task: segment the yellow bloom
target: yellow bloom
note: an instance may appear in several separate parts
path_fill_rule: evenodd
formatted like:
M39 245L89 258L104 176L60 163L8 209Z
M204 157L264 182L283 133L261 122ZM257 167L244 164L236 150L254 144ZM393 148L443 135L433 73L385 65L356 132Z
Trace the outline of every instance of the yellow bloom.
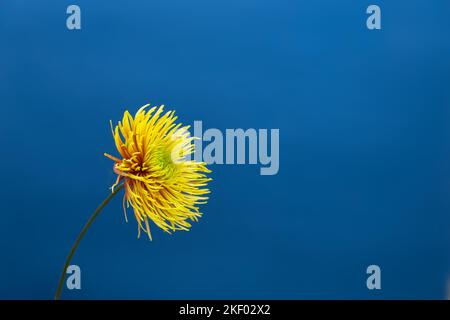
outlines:
M147 109L147 105L139 109L134 117L127 111L124 113L123 120L119 122L113 131L113 135L117 149L122 159L117 158L105 153L107 157L115 161L113 169L118 176L113 188L123 181L125 189L123 204L126 219L126 207L131 205L138 224L138 238L142 229L152 240L148 219L152 220L156 225L168 233L178 230L184 230L188 231L191 226L188 220L196 221L201 215L198 208L199 204L206 203L209 191L206 187L210 179L204 174L211 172L206 167L206 163L185 159L194 152L194 145L188 131L189 127L174 123L177 119L172 110L163 114L163 106Z

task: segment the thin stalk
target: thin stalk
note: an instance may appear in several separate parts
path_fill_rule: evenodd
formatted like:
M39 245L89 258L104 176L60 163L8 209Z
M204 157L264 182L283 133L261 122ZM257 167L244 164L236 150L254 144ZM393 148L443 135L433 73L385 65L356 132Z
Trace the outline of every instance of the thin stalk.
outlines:
M62 272L59 281L56 293L54 299L59 301L61 294L67 268L69 267L71 260L77 248L83 237L91 225L97 217L101 211L109 202L124 186L123 183L115 188L113 192L102 202L94 212L85 225L78 236L74 244L71 249L69 254L67 258Z

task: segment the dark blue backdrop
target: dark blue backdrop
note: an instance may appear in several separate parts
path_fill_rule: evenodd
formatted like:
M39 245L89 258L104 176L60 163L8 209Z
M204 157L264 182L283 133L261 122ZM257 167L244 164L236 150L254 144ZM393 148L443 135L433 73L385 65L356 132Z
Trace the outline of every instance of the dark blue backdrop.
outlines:
M82 268L82 291L64 291L63 298L444 298L449 272L450 176L450 26L448 1L372 1L382 8L382 31L370 31L365 27L367 1L222 0L88 1L1 1L0 6L0 65L1 147L0 298L52 298L66 254L90 213L107 194L114 179L110 161L101 155L105 152L116 153L107 122L148 102L174 107L185 124L201 119L205 128L280 128L280 170L277 176L260 176L258 166L213 166L212 195L202 218L190 231L168 235L154 229L154 242L136 238L136 222L124 223L120 199L113 200L84 239L73 261ZM82 31L66 30L66 7L74 2L82 9ZM366 266L376 264L382 268L382 291L369 291L366 287Z

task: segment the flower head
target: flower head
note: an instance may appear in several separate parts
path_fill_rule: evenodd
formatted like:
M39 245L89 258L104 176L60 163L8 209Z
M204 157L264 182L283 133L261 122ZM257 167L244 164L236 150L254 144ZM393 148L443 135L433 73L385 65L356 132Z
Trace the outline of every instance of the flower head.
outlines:
M201 214L197 206L206 202L208 198L207 182L211 180L205 174L211 172L206 167L205 163L187 159L194 151L193 139L188 132L189 127L174 123L177 119L173 111L163 112L163 106L150 108L146 105L139 109L134 117L126 110L123 118L114 129L111 127L116 146L121 158L117 158L105 153L106 156L114 161L113 171L118 175L117 180L112 189L123 181L125 190L123 205L126 220L126 207L132 206L134 214L138 223L138 238L142 229L152 240L148 219L152 220L158 227L169 233L178 230L184 230L188 231L191 226L188 220L197 221Z

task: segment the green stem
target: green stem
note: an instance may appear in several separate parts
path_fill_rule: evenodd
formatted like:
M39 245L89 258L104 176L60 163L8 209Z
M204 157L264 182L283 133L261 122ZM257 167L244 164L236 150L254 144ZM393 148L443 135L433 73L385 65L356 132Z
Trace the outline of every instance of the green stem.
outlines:
M59 281L57 290L54 299L59 301L61 294L63 285L67 268L69 267L71 260L80 242L87 231L93 222L102 210L108 203L124 186L123 183L115 188L113 192L102 202L94 212L85 225L78 236L74 244L71 249L69 254L67 258L62 272Z

